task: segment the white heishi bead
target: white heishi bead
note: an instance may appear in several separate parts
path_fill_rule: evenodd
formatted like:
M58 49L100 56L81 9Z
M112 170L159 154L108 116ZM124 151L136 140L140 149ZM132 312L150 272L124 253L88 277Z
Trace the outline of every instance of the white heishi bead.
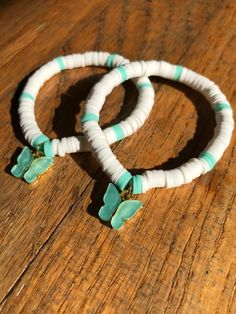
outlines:
M151 110L154 103L154 93L153 88L147 88L145 89L139 89L139 95L137 105L138 110L136 112L135 109L131 112L132 122L135 121L130 127L128 117L121 123L125 137L130 135L143 125ZM20 101L19 110L20 125L26 139L31 145L36 137L42 133L35 119L34 109L35 101L25 98ZM66 56L62 56L62 61L64 65L65 69L70 69L88 66L107 66L107 61L110 55L108 52L86 52L83 54L74 54ZM114 87L113 82L117 85L120 84L121 74L116 70L112 74L112 81L108 78L104 77L105 84L98 84L91 90L90 99L93 95L93 101L89 101L85 111L96 114L98 116L105 100L106 95L110 93ZM60 67L57 61L54 59L41 67L30 77L23 91L29 93L36 98L40 89L45 83L49 79L61 71ZM71 153L90 150L90 145L84 136L75 137L76 136L60 139L52 139L52 150L55 155L63 156L67 153ZM129 60L119 55L115 55L113 62L113 67L119 66L129 63ZM118 140L111 134L111 128L109 128L104 130L107 135L106 144L110 145ZM142 82L150 83L150 80L146 77L140 77L132 80L137 87Z
M180 169L177 168L175 169L164 171L166 178L166 184L167 188L170 188L179 186L185 183L183 174Z
M167 171L155 170L145 171L142 175L142 191L145 192L154 187L173 187L188 183L210 170L207 161L202 158L193 158L179 167ZM97 122L88 124L86 122L82 127L85 135L102 168L114 184L119 177L120 173L124 173L126 170L112 152L109 146L109 140L115 140L107 131L107 137L105 137ZM221 158L231 139L234 123L232 110L228 109L224 109L216 113L216 119L217 125L214 131L214 136L205 149L214 156L217 162ZM188 69L183 67L180 76L179 81L196 90L203 94L210 103L213 108L217 103L227 101L225 96L214 82ZM130 62L123 67L128 79L147 75L154 75L163 77L169 79L174 79L176 66L163 61ZM108 90L112 91L114 87L121 83L122 78L118 70L114 69L103 77L94 87L94 93L91 93L85 108L85 113L88 109L95 110L98 115L104 104L104 100L109 93ZM152 99L150 95L146 97L150 100L150 105L146 107L143 98L141 103L145 108L138 106L132 113L130 117L120 123L123 131L126 136L134 132L137 128L141 126L149 113L152 105ZM96 110L90 105L96 106ZM96 91L100 89L100 94ZM106 84L109 88L106 89Z
M163 170L151 170L153 171L148 170L144 172L143 177L147 178L146 179L147 185L147 190L151 188L150 187L154 188L155 187L165 187L166 185L166 180L165 175Z

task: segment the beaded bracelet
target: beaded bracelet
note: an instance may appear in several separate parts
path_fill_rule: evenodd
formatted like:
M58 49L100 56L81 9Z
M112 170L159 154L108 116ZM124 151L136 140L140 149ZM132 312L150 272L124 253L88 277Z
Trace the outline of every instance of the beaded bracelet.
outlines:
M61 139L54 139L50 140L47 136L42 133L36 121L34 110L35 103L37 95L40 89L46 81L56 74L64 70L88 66L104 66L110 68L122 65L130 61L117 54L110 54L106 52L87 52L83 54L75 54L58 57L39 68L29 79L20 97L19 111L20 125L26 140L35 149L34 153L29 147L25 147L17 159L17 164L12 167L11 172L15 177L24 178L26 182L32 183L53 164L55 155L63 156L67 153L82 152L90 150L87 140L84 136L77 136L65 137ZM139 95L136 107L124 121L107 128L103 131L107 142L109 145L130 135L136 131L144 123L150 112L154 103L154 91L150 81L146 76L138 79L133 80L139 92ZM83 117L83 119L97 119L91 112ZM103 100L98 96L101 101Z
M131 218L142 206L141 202L137 200L129 200L132 195L137 194L144 193L152 188L159 187L176 187L189 182L212 169L220 158L229 144L234 126L233 113L232 109L224 94L220 90L216 84L205 77L198 74L184 67L167 63L163 61L152 61L142 62L134 62L117 68L108 73L96 84L94 89L85 106L85 112L82 118L82 129L91 146L92 150L103 170L109 177L111 181L103 198L104 204L99 211L99 216L102 220L107 221L111 220L112 228L119 229L124 225L125 221ZM130 172L126 170L113 153L108 145L99 125L98 126L99 113L103 105L105 97L111 92L113 88L128 79L145 75L146 76L156 75L168 79L178 81L200 92L211 104L216 116L216 120L217 124L214 131L214 136L205 149L197 158L193 158L179 167L169 170L148 170L141 174L133 176ZM89 115L97 118L91 119Z

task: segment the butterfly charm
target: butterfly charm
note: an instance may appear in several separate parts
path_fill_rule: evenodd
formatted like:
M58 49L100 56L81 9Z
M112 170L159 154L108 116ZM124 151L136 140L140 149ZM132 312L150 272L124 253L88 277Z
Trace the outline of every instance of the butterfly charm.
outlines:
M103 198L104 204L100 209L98 215L102 221L111 221L111 225L114 229L119 230L124 225L126 221L132 218L138 211L142 207L142 203L137 200L132 200L126 199L126 196L123 196L118 190L114 184L110 183L105 193Z
M33 153L29 147L25 146L21 152L17 159L17 163L12 167L11 172L12 175L18 178L24 178L26 182L31 183L35 182L40 175L41 175L48 170L50 166L54 163L54 158L52 157L47 157L40 151L36 151L36 153Z

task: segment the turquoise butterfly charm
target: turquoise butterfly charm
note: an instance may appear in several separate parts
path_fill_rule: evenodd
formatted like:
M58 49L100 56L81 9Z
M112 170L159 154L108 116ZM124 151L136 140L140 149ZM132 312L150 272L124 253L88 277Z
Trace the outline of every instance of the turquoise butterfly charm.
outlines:
M36 151L36 153L33 153L29 147L25 146L21 152L17 159L17 163L13 166L11 170L11 174L17 178L24 178L25 182L32 183L36 181L38 177L48 170L50 166L54 163L54 158L52 157L47 157L40 151Z
M124 199L114 184L110 183L105 193L103 198L104 204L100 209L98 215L102 221L111 221L111 225L114 229L118 230L124 226L125 222L133 217L138 211L142 207L142 203L138 200L134 200Z

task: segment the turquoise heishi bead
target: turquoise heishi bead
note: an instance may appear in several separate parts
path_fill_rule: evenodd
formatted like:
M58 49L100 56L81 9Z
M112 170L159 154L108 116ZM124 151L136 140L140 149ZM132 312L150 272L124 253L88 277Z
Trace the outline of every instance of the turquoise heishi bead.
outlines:
M178 65L177 64L175 71L175 73L173 79L174 80L178 81L179 80L183 70L183 67Z
M122 191L126 186L131 179L132 179L132 175L127 171L115 182L117 183L115 183L118 188Z
M145 83L140 83L136 86L138 86L138 90L139 89L153 88L153 87L151 83L143 82Z
M35 149L36 148L43 143L50 140L49 139L49 138L43 134L41 134L37 136L33 141L32 145Z
M132 181L133 179L133 191L132 189L133 194L141 194L142 192L142 176L140 175L135 175L137 176L133 176Z
M116 69L120 72L121 75L122 81L123 82L127 80L127 72L124 66L121 66Z
M20 101L22 101L24 98L32 100L34 102L35 101L35 97L31 94L28 92L23 92L20 97Z
M49 140L43 143L43 151L46 157L54 157L54 154L52 150L52 142Z
M116 124L112 126L112 128L114 131L116 135L116 139L119 140L123 139L124 138L124 134L122 129L120 125L118 124Z
M58 57L55 59L59 66L61 71L63 71L65 68L65 64L63 58L64 57Z
M212 169L213 169L216 163L216 159L215 158L210 152L206 151L202 152L199 156L199 158L200 158L204 160L208 163L210 171Z
M218 112L225 109L232 110L232 108L230 104L228 103L217 103L213 108L214 111L217 112Z
M110 54L108 58L107 57L107 62L106 63L107 67L112 68L113 67L113 63L115 58L117 54Z
M81 118L81 123L83 123L89 121L94 121L98 122L99 120L99 118L96 114L92 113L84 113Z

